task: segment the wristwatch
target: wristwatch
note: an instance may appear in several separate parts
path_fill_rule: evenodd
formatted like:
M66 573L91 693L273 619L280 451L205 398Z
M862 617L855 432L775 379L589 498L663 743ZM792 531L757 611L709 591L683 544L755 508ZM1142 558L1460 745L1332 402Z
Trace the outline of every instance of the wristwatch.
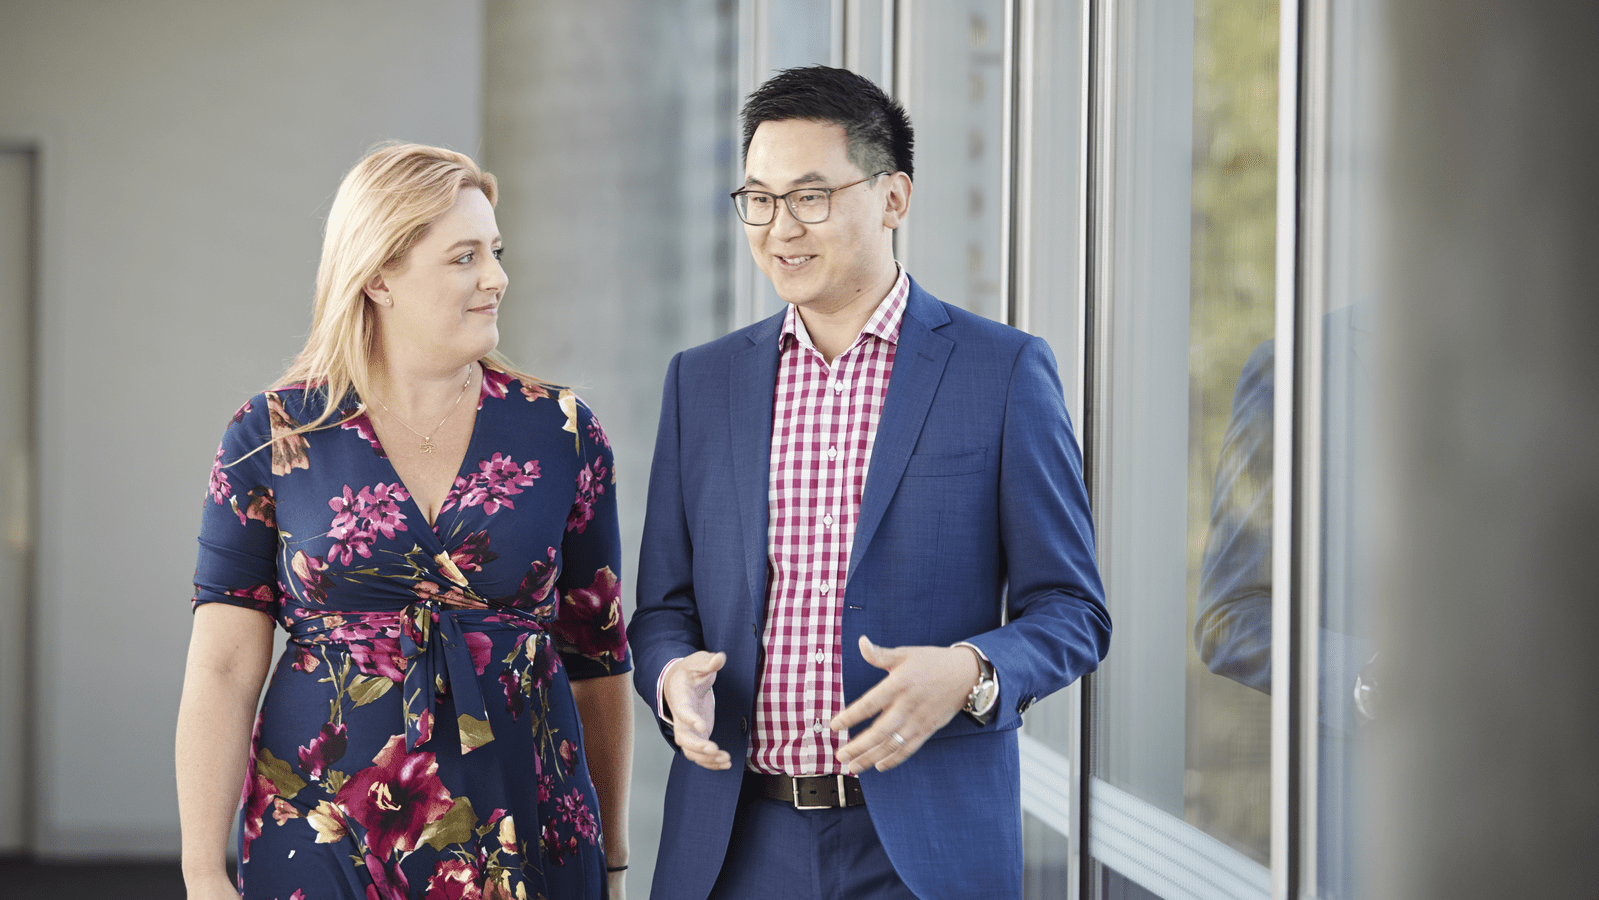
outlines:
M980 670L979 678L969 693L967 700L961 711L978 725L986 725L992 718L998 697L999 689L994 667L984 654L973 644L962 642L954 646L966 647L971 650L977 658Z

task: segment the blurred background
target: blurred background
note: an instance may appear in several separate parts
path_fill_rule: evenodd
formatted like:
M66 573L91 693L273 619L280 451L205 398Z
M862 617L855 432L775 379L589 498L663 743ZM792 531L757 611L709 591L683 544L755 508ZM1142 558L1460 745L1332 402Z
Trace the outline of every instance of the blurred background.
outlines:
M1028 897L1187 898L1590 896L1599 878L1599 704L1599 611L1587 564L1599 519L1599 382L1593 252L1598 12L1591 4L1353 0L273 0L0 0L0 897L85 893L178 896L172 738L184 660L199 507L216 442L237 405L271 381L305 339L323 221L340 177L376 142L402 138L468 152L499 176L507 274L501 349L536 374L577 388L605 424L616 449L629 598L663 372L670 356L781 307L751 262L725 195L742 181L736 113L742 96L778 69L819 62L871 76L907 106L918 133L914 213L895 239L898 259L939 298L1048 338L1083 445L1116 637L1102 671L1031 710L1022 739ZM647 897L669 751L640 702L628 891Z

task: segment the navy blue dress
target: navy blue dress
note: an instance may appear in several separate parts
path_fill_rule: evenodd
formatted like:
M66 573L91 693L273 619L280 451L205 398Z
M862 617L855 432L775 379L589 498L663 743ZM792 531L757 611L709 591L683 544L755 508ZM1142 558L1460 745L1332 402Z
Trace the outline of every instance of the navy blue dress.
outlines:
M596 898L604 895L603 841L569 681L630 671L618 583L620 549L611 450L597 419L571 392L485 369L476 422L462 467L431 529L386 456L365 415L258 449L319 413L320 393L291 387L256 396L236 414L217 452L203 517L194 603L225 602L270 614L288 633L288 645L273 671L255 731L240 811L239 886L246 900L533 898Z

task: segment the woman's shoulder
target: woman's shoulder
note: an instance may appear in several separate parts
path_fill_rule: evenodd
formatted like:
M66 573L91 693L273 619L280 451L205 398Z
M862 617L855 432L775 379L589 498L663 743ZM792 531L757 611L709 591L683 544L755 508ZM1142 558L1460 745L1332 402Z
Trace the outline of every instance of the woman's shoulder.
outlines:
M511 412L558 426L562 431L578 435L583 440L595 440L609 447L597 418L591 408L573 388L529 376L485 368L483 390L485 400L492 398L509 402Z

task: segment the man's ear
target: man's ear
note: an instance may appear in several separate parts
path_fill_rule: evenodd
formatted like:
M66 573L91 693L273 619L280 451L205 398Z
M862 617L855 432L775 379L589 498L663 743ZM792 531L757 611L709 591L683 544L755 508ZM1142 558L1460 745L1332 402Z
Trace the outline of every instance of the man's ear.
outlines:
M888 175L888 188L885 194L883 225L890 230L898 228L907 216L912 192L912 181L904 172L895 172Z
M381 272L373 275L364 286L364 291L368 298L378 305L385 306L392 306L393 301Z

